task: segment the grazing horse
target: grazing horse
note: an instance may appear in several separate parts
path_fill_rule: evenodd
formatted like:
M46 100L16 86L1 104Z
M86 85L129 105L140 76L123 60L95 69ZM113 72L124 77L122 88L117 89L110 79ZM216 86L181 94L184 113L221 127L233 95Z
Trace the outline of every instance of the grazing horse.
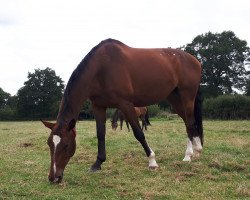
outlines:
M128 121L125 116L120 110L116 109L116 111L115 111L111 121L111 125L113 130L116 130L118 126L118 118L120 121L120 128L122 131L123 121L125 120L126 125L128 129L130 132L129 125ZM142 122L142 132L144 127L145 129L146 131L147 129L147 125L151 125L150 124L148 117L148 109L145 107L134 107L138 118L140 118Z
M124 120L128 129L128 131L130 131L129 124L124 115L119 109L116 109L112 117L111 124L112 129L115 130L117 129L118 125L118 119L120 122L120 128L122 131L123 122Z
M149 147L139 123L134 106L140 107L150 105L165 99L167 99L185 123L188 138L184 161L189 161L196 151L199 155L202 150L203 142L203 132L201 112L201 101L199 88L201 77L201 65L196 58L186 52L176 49L166 48L146 49L129 47L118 40L108 39L103 41L93 48L84 58L73 72L67 84L60 106L56 122L54 123L43 121L44 125L52 130L48 140L48 144L50 149L51 161L49 176L49 181L56 183L61 182L64 170L68 162L75 152L76 146L75 138L76 134L75 127L78 116L83 104L87 99L91 100L96 123L98 144L98 148L97 159L91 167L92 171L101 170L101 164L106 160L105 138L106 110L109 107L118 108L124 113L132 128L135 137L140 143L149 159L149 168L158 168L154 151Z

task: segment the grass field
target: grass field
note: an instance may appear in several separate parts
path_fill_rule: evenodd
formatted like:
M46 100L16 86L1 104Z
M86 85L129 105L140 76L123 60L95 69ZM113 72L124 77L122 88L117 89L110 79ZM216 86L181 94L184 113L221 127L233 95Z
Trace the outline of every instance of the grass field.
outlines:
M95 121L85 121L77 123L77 148L76 153L67 166L64 175L64 181L58 185L49 184L47 177L49 166L49 150L46 143L49 132L40 122L0 122L0 199L118 199L238 199L250 199L250 121L204 121L205 139L204 150L201 158L188 163L182 162L186 146L186 137L184 124L180 119L168 120L156 120L151 120L152 125L145 134L149 144L155 152L157 161L160 166L159 170L153 171L148 170L148 161L142 148L131 133L127 132L126 128L122 131L111 131L110 121L107 121L107 135L106 139L107 153L107 160L102 166L102 170L96 173L89 172L90 165L95 161L97 149L97 142L95 134Z

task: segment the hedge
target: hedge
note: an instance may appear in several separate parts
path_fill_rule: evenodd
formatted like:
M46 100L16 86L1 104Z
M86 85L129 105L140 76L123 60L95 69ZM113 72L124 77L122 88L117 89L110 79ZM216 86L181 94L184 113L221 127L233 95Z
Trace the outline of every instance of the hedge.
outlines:
M205 118L214 119L250 119L250 96L238 95L223 95L215 98L211 98L203 100L203 115Z

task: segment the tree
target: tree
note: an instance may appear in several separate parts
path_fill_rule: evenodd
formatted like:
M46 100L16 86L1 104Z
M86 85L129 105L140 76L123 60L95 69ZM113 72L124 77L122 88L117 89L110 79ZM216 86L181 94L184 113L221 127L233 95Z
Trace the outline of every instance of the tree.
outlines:
M11 95L3 90L4 89L0 88L0 109L4 108L7 104L8 100L9 99Z
M55 71L49 68L43 69L45 70L35 69L35 73L28 73L28 81L25 82L23 87L18 91L17 98L18 98L17 103L17 111L19 116L21 117L34 119L35 118L54 117L56 113L55 106L58 110L60 100L61 100L64 87L63 81L60 77L56 75Z
M250 54L250 50L247 46L247 42L236 37L232 31L223 31L225 32L212 34L214 33L209 32L203 35L199 35L189 44L187 44L184 50L197 57L197 59L201 62L202 66L202 88L206 96L216 96L222 94L229 93L233 93L233 89L242 90L246 85L246 71L244 65L244 61L248 58Z
M87 100L84 104L79 114L79 118L80 120L85 119L93 119L94 117L93 111L92 109L92 105L90 100Z
M14 105L14 98L12 98L10 94L2 90L2 88L0 88L0 120L11 120L15 119L15 115L16 111Z
M246 88L246 92L244 93L248 96L250 96L250 80L248 80L247 83Z

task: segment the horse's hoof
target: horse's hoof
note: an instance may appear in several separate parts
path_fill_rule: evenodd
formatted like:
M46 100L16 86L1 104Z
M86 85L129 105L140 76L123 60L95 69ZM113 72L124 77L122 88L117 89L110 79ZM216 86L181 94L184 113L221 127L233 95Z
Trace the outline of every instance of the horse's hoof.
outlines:
M159 166L156 162L156 161L152 163L150 163L149 168L151 170L156 170L160 167Z
M183 160L185 162L191 162L191 156L185 156Z
M152 170L156 170L160 167L157 165L153 166L149 166L149 169Z
M90 168L90 172L96 172L100 170L101 170L101 169L100 165L99 167L93 166Z

